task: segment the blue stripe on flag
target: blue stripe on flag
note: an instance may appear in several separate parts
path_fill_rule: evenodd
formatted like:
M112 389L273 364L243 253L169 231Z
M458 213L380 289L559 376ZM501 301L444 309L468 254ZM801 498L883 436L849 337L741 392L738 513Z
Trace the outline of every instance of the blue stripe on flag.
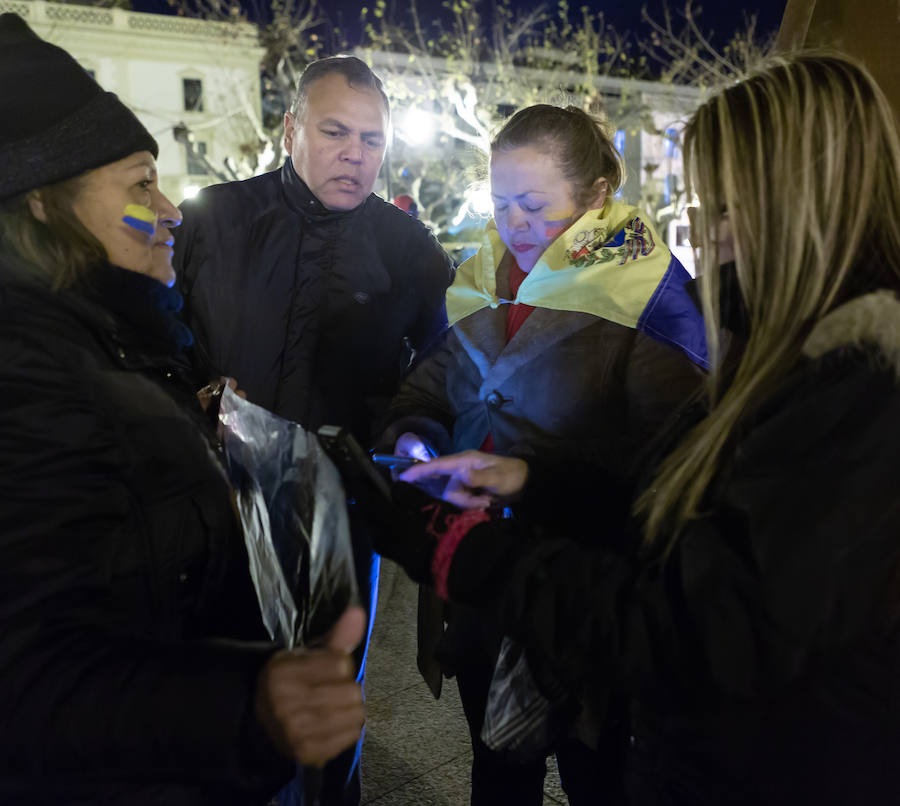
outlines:
M611 247L616 247L623 246L625 242L625 229L623 226L616 234L616 235L604 244L604 246Z
M690 359L704 368L709 368L704 322L701 314L685 289L685 284L692 278L673 254L670 260L668 268L641 315L637 327L658 340L684 352Z

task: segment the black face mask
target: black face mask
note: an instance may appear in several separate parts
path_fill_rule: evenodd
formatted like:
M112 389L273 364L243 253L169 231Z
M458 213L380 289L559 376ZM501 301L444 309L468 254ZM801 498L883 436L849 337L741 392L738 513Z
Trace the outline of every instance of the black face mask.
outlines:
M734 261L730 261L719 266L720 278L720 291L719 300L721 325L739 338L745 341L749 336L749 318L744 301L742 297L736 271L736 265ZM697 278L688 282L685 287L698 309L702 312Z
M736 265L733 260L720 266L720 293L719 300L721 325L739 338L746 341L749 337L750 331L750 323L746 305L742 296L736 272Z

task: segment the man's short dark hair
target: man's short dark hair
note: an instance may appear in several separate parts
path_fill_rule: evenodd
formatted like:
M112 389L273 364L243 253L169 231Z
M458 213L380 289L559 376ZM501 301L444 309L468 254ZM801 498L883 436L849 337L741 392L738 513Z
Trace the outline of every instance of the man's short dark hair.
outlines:
M316 60L307 66L299 79L295 95L290 106L290 114L295 119L299 118L303 111L307 99L309 88L313 83L331 73L338 73L344 76L349 86L355 89L367 89L377 91L381 96L390 116L390 105L381 81L363 61L354 56L334 56Z

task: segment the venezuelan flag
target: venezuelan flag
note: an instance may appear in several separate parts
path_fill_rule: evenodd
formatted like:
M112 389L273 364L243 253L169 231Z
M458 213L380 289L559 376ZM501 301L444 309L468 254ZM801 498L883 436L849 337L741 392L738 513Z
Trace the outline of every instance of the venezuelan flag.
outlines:
M500 299L496 292L496 273L506 250L493 221L487 225L479 252L460 266L453 284L447 292L447 310L450 325L487 306L495 308L502 304L520 303L557 310L585 312L639 330L683 352L695 363L708 368L708 358L703 319L684 287L691 277L649 222L641 217L637 208L611 200L599 210L590 210L551 243L521 285L515 300Z

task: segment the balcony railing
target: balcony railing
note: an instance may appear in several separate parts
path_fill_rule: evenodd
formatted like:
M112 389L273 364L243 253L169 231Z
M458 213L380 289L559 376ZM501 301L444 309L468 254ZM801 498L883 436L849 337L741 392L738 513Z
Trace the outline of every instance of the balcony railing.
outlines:
M251 24L239 22L222 22L183 18L174 16L133 12L117 8L105 8L48 2L44 0L0 0L0 13L11 12L18 14L31 25L62 25L81 29L94 28L133 32L146 32L171 38L228 40L237 44L253 47L258 46L257 28Z

